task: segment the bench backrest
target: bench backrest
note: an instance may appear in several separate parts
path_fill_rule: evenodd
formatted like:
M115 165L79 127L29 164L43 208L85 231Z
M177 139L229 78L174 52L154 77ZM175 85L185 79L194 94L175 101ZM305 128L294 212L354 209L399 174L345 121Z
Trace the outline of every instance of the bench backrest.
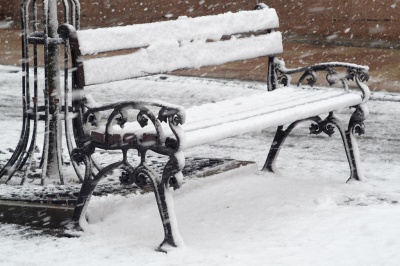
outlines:
M275 9L269 8L264 8L260 10L245 11L193 18L181 17L176 20L116 27L75 31L69 29L69 39L73 57L73 63L77 70L77 86L81 88L88 85L111 82L152 74L163 73L186 68L198 68L204 66L224 64L230 62L255 58L263 56L273 56L283 52L281 34L272 30L279 26L279 21ZM135 49L134 53L92 58L85 58L86 55L94 55L128 49Z

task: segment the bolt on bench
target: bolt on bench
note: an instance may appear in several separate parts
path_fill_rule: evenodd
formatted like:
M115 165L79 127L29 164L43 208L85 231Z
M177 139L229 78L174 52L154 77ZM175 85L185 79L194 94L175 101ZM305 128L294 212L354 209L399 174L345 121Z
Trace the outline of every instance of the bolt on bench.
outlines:
M86 221L85 212L91 195L97 183L110 171L117 168L122 169L121 182L127 184L136 183L140 188L149 183L154 186L156 199L164 228L165 236L159 250L182 245L182 241L178 232L171 194L171 188L178 189L183 183L182 169L185 163L182 151L186 148L215 141L232 136L261 130L268 127L278 127L263 170L276 171L275 161L283 142L296 125L304 121L311 121L311 134L326 133L331 136L334 127L338 128L342 138L350 168L350 178L357 180L362 178L355 133L364 134L363 122L368 113L366 103L369 98L369 89L363 82L369 80L368 67L345 63L323 63L303 68L287 69L283 61L275 56L283 52L281 33L274 31L280 24L275 10L259 3L255 10L193 18L181 17L176 20L145 24L85 30L78 30L66 24L60 26L58 32L71 49L73 69L73 130L76 146L71 155L73 160L84 163L86 171L81 191L76 204L73 218L69 228L80 230ZM255 95L192 107L185 110L180 106L155 100L137 99L100 106L90 96L85 94L85 88L97 86L104 83L124 81L142 76L169 72L177 69L196 68L264 56L268 69L268 90ZM96 175L91 157L95 149L122 150L123 159L99 170ZM160 178L146 163L146 154L149 150L169 157ZM317 88L301 88L304 81L312 87L317 79L317 72L325 72L328 85L339 83L343 89ZM346 129L333 112L344 108L355 108ZM131 149L138 150L142 162L136 168L128 163L127 153ZM302 73L296 87L291 85L291 74ZM133 52L110 56L110 52L133 49ZM353 81L359 91L349 90L348 81ZM110 91L110 97L118 91ZM344 69L340 74L336 69ZM324 119L319 116L327 114ZM285 130L283 125L289 125Z

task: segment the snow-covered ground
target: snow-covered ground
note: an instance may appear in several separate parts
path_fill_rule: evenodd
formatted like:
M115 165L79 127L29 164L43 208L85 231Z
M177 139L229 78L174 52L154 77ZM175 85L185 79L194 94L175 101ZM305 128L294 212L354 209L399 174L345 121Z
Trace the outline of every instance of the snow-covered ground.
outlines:
M90 223L88 231L79 238L56 238L21 226L0 224L0 265L216 265L400 265L400 152L399 119L400 109L399 94L388 97L375 93L374 98L384 98L392 101L369 101L370 115L366 122L366 134L358 138L363 168L367 179L363 182L345 183L350 172L339 134L332 136L308 136L308 124L294 131L284 146L277 163L282 175L258 172L264 161L273 136L274 129L227 139L184 151L187 157L231 158L255 161L256 164L202 179L187 179L183 187L174 193L175 206L181 234L186 246L165 254L153 251L162 240L162 227L153 194L141 195L94 197L89 207ZM197 104L259 93L263 86L259 83L166 76L153 78L143 78L118 89L120 94L111 100L152 97L188 107ZM0 128L1 136L0 140L1 160L9 156L7 149L15 146L20 130L20 75L19 68L0 66L1 112ZM105 87L91 92L94 98L100 102L110 101L109 92ZM350 112L344 109L338 116L348 119ZM5 187L3 178L0 182L1 189ZM75 178L71 174L67 180Z

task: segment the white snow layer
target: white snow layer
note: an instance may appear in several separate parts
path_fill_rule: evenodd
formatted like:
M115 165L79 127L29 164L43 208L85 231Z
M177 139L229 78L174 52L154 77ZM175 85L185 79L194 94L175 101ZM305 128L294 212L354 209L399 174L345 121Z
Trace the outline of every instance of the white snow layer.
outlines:
M358 105L362 102L360 95L353 93L347 93L342 90L336 90L316 89L315 90L296 88L283 88L270 92L265 92L215 103L210 103L199 106L194 106L186 110L186 123L181 126L184 131L186 136L186 148L192 147L209 143L229 137L246 133L260 131L269 127L283 125L302 119L336 110L340 110L346 107ZM142 129L135 123L126 123L123 130L116 130L112 132L123 134L134 132L138 135L145 133L149 133L148 128ZM168 131L166 124L163 129ZM172 136L171 132L166 135Z
M80 48L82 55L93 54L108 51L143 47L151 45L161 40L175 40L179 42L203 40L218 40L224 35L231 35L236 33L251 32L260 30L277 28L280 24L275 9L266 8L261 10L245 11L193 18L185 17L181 17L176 20L144 24L105 28L82 30L77 32L80 43Z
M215 124L195 130L186 129L185 125L183 126L186 136L186 147L196 146L233 136L253 132L259 132L264 129L269 127L283 125L302 119L336 110L340 110L346 107L356 105L361 102L360 96L356 94L343 94L341 95L328 97L322 100L317 100L310 97L308 102L290 105L288 103L286 108L278 105L276 109L268 107L267 108L248 113L249 117L243 119L240 116L225 120L229 123L219 121ZM210 113L210 117L218 117L218 113ZM192 112L187 115L187 119L190 120ZM325 92L325 97L331 93ZM201 110L207 110L206 106ZM194 112L198 114L199 112Z
M391 101L385 101L382 93L379 101L369 100L370 115L366 121L366 135L358 138L362 165L366 178L364 182L344 183L350 174L341 139L337 131L331 138L324 136L308 136L307 124L291 134L281 152L277 164L283 175L259 172L255 166L246 167L207 178L188 178L181 189L173 192L175 208L181 234L184 240L186 247L165 254L153 251L162 240L163 232L158 210L153 194L132 194L128 196L111 195L103 197L93 196L88 210L90 219L87 231L79 238L61 238L33 232L27 228L0 223L0 265L43 266L84 265L88 266L131 265L151 266L166 265L230 265L235 266L252 265L367 266L398 266L400 259L400 163L400 124L397 116L400 112L399 95L391 94ZM266 85L259 83L167 76L163 75L163 79L152 77L101 85L89 90L101 104L117 100L154 97L186 107L236 98L242 96L260 94ZM1 111L3 115L1 120L0 157L4 160L11 155L6 148L14 148L18 140L21 127L21 75L20 68L0 66ZM189 157L230 158L255 161L261 166L274 135L274 127L261 133L246 134L186 150L185 155ZM120 160L119 154L108 153L98 154L100 162ZM346 122L351 114L347 109L335 114ZM76 178L70 166L65 173L67 180ZM43 140L44 124L40 123L39 148ZM116 90L120 93L109 98L109 90ZM11 186L5 185L3 177L0 186L4 189Z
M85 71L85 85L96 84L120 80L157 73L162 73L184 68L198 68L202 66L217 65L235 61L250 59L269 55L278 54L283 52L282 37L280 32L275 32L270 34L261 36L237 39L233 38L227 41L214 42L196 41L182 45L176 40L167 39L151 45L145 49L142 49L132 54L85 60L83 64Z

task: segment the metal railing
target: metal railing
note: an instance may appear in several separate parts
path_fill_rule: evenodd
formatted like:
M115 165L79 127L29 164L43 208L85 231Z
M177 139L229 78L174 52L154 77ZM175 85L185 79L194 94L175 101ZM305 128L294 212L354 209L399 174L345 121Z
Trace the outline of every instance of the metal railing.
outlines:
M62 121L63 119L68 150L72 152L73 146L70 134L69 117L69 86L68 81L69 71L68 44L56 34L59 20L63 23L69 23L79 30L80 24L80 5L78 0L23 0L21 4L21 49L22 59L21 63L22 71L22 127L19 141L12 155L6 164L0 171L0 178L7 176L7 183L18 170L23 170L21 185L25 182L27 178L41 178L41 184L45 183L45 177L58 175L61 184L64 184L62 166ZM39 121L44 121L44 139L41 158L39 163L35 162L34 153L38 136ZM43 50L44 68L44 77L40 78L38 73L40 48ZM60 62L59 58L60 52L60 46L63 50L63 90L60 85ZM43 101L39 97L39 87L43 87ZM62 6L62 10L58 12L58 6ZM80 172L77 171L78 176L81 180ZM29 77L33 73L33 80ZM76 165L72 162L76 170Z

